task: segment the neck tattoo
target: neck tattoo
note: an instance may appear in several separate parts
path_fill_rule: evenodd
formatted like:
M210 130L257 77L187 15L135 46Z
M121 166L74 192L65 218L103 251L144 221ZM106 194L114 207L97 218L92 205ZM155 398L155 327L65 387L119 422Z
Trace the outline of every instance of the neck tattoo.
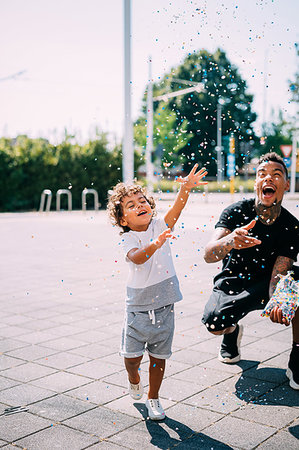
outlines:
M268 225L272 225L279 216L280 215L281 207L281 201L273 204L272 206L268 207L264 206L263 204L258 201L255 205L256 212L259 219L263 224Z

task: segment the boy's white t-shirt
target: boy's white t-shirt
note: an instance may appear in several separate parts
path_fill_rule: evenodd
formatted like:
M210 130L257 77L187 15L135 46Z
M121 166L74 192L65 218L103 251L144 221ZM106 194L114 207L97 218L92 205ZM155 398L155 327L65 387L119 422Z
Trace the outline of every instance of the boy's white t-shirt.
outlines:
M161 234L167 227L163 219L153 218L146 231L130 231L122 235L122 244L129 267L129 276L127 284L127 290L126 307L128 312L147 311L157 309L170 304L180 301L182 296L172 259L170 245L168 239L144 264L136 265L126 257L128 253L132 248L141 248L147 246Z

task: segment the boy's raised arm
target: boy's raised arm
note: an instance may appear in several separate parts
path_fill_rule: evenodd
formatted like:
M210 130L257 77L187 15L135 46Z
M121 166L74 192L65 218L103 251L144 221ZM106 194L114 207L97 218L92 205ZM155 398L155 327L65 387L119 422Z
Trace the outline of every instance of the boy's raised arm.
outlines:
M191 189L197 186L206 184L208 183L199 181L208 173L205 168L200 169L196 174L197 167L198 169L198 164L195 164L188 176L183 178L179 177L175 180L181 183L180 189L176 197L175 201L173 205L166 214L164 218L166 224L170 229L174 226L187 202Z

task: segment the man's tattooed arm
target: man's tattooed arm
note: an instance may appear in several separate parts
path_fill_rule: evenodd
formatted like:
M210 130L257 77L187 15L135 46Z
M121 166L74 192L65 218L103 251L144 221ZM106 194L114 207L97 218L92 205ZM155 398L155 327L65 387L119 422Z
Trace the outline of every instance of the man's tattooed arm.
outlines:
M287 271L291 270L292 267L294 262L293 260L287 257L282 256L278 256L275 262L273 267L272 272L269 288L269 295L271 299L271 297L279 280L278 274L286 275Z
M232 236L230 236L231 232L228 228L216 228L213 236L206 246L205 251L204 258L207 263L211 263L216 262L221 260L232 250L234 242Z

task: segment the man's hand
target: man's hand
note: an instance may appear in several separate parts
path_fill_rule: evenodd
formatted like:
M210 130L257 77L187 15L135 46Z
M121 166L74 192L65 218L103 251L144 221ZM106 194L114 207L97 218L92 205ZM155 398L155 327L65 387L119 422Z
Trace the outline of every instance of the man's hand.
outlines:
M198 164L196 163L191 170L189 174L185 177L177 177L175 181L179 182L180 183L188 190L190 190L196 186L208 184L208 182L202 182L200 181L203 177L207 175L208 171L204 168L200 169L197 173L195 173L198 167Z
M154 242L154 243L158 249L159 248L163 246L162 245L166 242L167 239L172 238L176 238L172 235L170 227L168 228L162 232L157 238Z
M261 241L255 238L248 236L248 231L254 227L256 223L256 220L253 220L245 226L235 229L229 236L231 240L231 244L234 249L243 249L255 246L261 244Z
M270 315L270 320L273 322L283 324L289 327L290 323L287 319L283 317L282 312L282 310L277 306L276 306L271 310Z

